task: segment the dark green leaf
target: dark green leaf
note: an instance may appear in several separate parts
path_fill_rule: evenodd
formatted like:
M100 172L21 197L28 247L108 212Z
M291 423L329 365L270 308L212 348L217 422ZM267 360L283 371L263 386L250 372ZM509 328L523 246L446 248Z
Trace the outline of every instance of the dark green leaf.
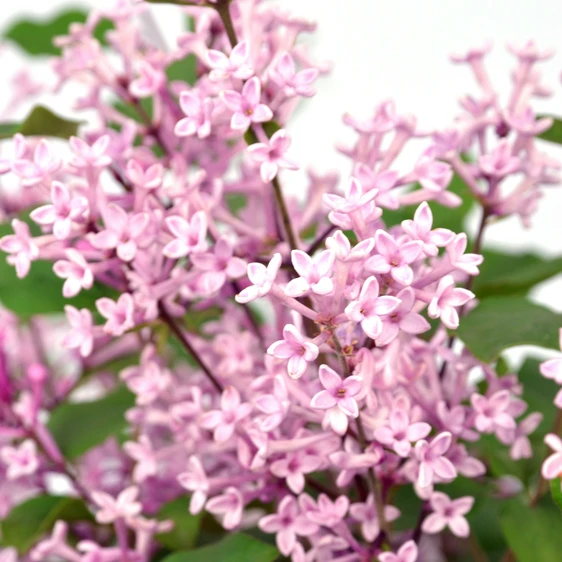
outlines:
M507 254L494 250L484 250L484 261L480 268L480 273L475 279L473 290L478 298L494 295L524 294L535 285L557 274L562 272L562 258L544 259L534 254Z
M81 499L43 495L26 501L16 506L1 523L2 545L16 548L21 555L25 552L45 534L49 532L57 520L72 521L88 521L94 519Z
M70 24L75 22L84 23L88 13L82 10L73 9L53 15L48 19L29 19L21 20L14 23L2 33L3 37L14 42L30 55L59 55L61 50L53 44L53 37L67 34ZM102 20L96 28L94 35L101 42L105 34L114 25L108 20Z
M559 508L562 509L562 481L560 477L557 478L552 480L551 479L550 484L551 494L554 501Z
M54 113L44 106L39 105L34 107L22 123L5 123L0 126L0 139L5 138L10 138L18 132L26 136L35 136L54 137L66 139L76 135L80 122L66 119Z
M553 116L545 115L538 115L537 118L540 119L547 117L553 119L553 124L549 129L538 135L538 138L562 145L562 119Z
M160 520L172 520L174 523L174 528L169 532L156 535L158 542L171 550L190 550L195 546L199 533L201 522L201 515L191 515L189 512L189 499L186 495L164 505L160 510L157 517Z
M153 99L150 97L137 100L138 105L124 102L120 100L114 102L113 107L127 117L139 123L144 123L147 121L152 119L153 111Z
M246 195L235 193L226 193L225 196L225 201L228 208L230 212L236 215L243 209L247 206L248 199Z
M96 401L77 403L65 403L54 410L48 422L48 426L65 457L72 461L90 449L102 443L109 437L114 437L119 441L124 441L127 437L125 432L128 426L125 417L125 412L134 405L134 396L126 388L122 387L112 393Z
M196 70L197 62L195 55L189 53L185 58L172 62L166 69L166 74L169 81L182 81L191 85L195 84L197 78L197 74Z
M455 232L460 232L464 231L464 223L466 217L474 205L474 199L466 185L460 177L454 175L447 190L461 197L462 201L460 206L453 208L446 207L434 201L428 202L433 214L433 228L447 228ZM388 227L400 224L403 220L412 219L416 210L419 205L403 206L397 210L384 210L382 217L385 223ZM418 189L420 186L416 186L412 189Z
M554 349L558 349L558 332L562 322L562 315L553 312L541 306L534 304L522 297L489 297L481 301L474 310L461 320L457 334L474 355L479 359L485 362L494 361L504 349L525 344Z
M196 549L191 551L175 553L165 558L163 562L207 562L211 561L230 562L272 562L278 558L279 554L276 548L268 544L262 542L244 533L230 534L215 544Z
M512 499L504 503L501 510L500 521L501 528L508 544L516 556L518 562L559 562L562 549L562 518L559 512L542 506L531 508L525 505L518 499Z

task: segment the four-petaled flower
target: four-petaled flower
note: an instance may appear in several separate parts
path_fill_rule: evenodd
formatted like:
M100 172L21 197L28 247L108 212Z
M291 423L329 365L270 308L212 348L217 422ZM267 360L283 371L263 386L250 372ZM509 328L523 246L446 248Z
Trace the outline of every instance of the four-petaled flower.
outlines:
M466 538L470 533L470 527L464 515L470 511L474 502L474 497L467 496L452 500L445 494L441 492L434 492L431 496L429 501L433 512L426 517L422 525L422 530L426 533L433 534L441 532L444 528L448 526L452 533L459 537Z
M246 303L265 296L270 292L282 262L281 254L276 253L270 261L267 267L260 263L252 263L248 264L247 275L252 284L241 291L235 298L238 303Z
M228 487L224 493L209 500L206 505L206 509L211 513L222 516L222 525L227 530L232 530L240 524L242 517L244 505L244 500L240 491L234 487Z
M59 260L53 265L53 270L58 277L66 279L63 285L63 296L70 298L75 296L83 289L89 289L93 286L94 278L93 273L84 257L80 252L73 248L69 248L65 252L67 260Z
M444 456L451 446L452 436L450 432L443 432L438 435L429 443L424 440L418 441L414 449L415 457L419 463L417 484L423 489L431 485L435 480L435 476L447 480L451 480L455 478L457 474L455 466Z
M191 456L187 463L187 471L178 475L178 481L180 485L192 493L191 497L189 510L192 515L198 514L203 508L207 500L208 493L210 488L208 479L200 460L197 456Z
M427 437L431 431L431 426L425 422L417 422L411 423L408 413L405 409L399 408L394 408L391 412L389 418L389 424L376 429L374 435L376 440L383 444L392 448L400 457L407 457L410 453L412 447L411 443Z
M164 247L163 252L165 256L174 259L184 257L191 253L205 252L208 246L206 241L207 227L207 217L205 211L197 211L189 221L179 216L173 216L167 217L165 221L168 228L175 237L175 238Z
M311 97L316 93L313 84L319 73L318 69L314 68L309 68L296 72L294 60L289 53L284 53L279 59L275 67L270 75L272 80L279 86L283 88L284 94L288 97L292 97L298 95L305 97Z
M291 280L285 288L285 294L292 297L301 297L306 295L311 291L320 296L329 294L333 289L333 283L330 277L334 260L334 253L330 250L326 250L318 254L312 258L307 254L300 250L292 250L291 255L293 266L300 277Z
M380 524L373 494L369 494L365 503L355 503L351 505L349 510L350 514L355 520L361 524L361 532L366 541L372 543L378 536L380 532ZM388 505L384 507L384 519L389 522L396 520L400 515L400 511L394 506Z
M213 101L209 98L204 98L192 91L185 91L180 94L180 106L186 117L180 120L176 125L174 131L176 135L182 137L196 134L201 139L208 137L211 131L211 120L213 108Z
M34 441L27 439L17 447L5 446L0 449L0 458L7 467L6 476L8 480L14 480L23 476L28 476L34 474L37 470L39 466L39 461L37 455L37 448Z
M252 66L248 62L250 54L250 48L247 41L240 41L232 50L229 56L220 51L210 49L206 55L207 63L212 69L209 75L209 80L214 81L225 80L231 77L236 79L245 80L251 77L254 72Z
M497 428L506 429L515 429L516 425L512 415L507 412L511 401L511 397L508 390L501 390L488 397L483 396L479 394L473 394L470 399L473 408L476 415L474 422L477 430L482 433L493 433Z
M352 397L358 394L361 388L361 378L356 376L350 376L343 379L332 369L326 365L321 365L319 369L319 379L324 389L314 395L310 404L312 408L326 410L327 422L336 433L343 435L347 429L348 423L348 416L356 418L359 416L359 411L357 401Z
M65 337L62 344L69 349L79 349L80 354L83 358L89 356L93 347L93 320L91 312L86 308L79 310L70 305L65 305L65 312L71 329Z
M440 280L434 296L429 304L427 311L430 318L440 318L444 325L450 329L454 330L458 328L459 324L459 316L456 307L462 306L475 297L474 293L466 289L455 287L455 283L452 275L447 275Z
M5 260L10 264L15 266L16 272L18 278L24 278L29 272L31 262L37 259L39 255L39 250L32 238L30 233L29 226L24 222L17 219L13 219L11 224L15 234L6 235L0 239L0 249L10 254Z
M249 146L247 150L251 160L260 165L260 171L261 177L264 183L269 183L277 176L280 167L294 170L298 169L298 165L286 157L286 153L291 143L291 139L285 130L281 129L272 135L267 144L263 143L256 143Z
M107 321L103 328L105 332L115 336L120 336L128 330L134 327L134 313L135 307L132 295L128 293L123 293L116 302L106 296L96 300L96 307L100 313Z
M96 518L97 522L103 524L112 523L119 519L128 519L136 516L141 513L142 507L140 503L136 501L140 490L134 485L123 490L116 498L102 491L93 491L91 495L93 501L101 508L96 514Z
M261 93L261 83L258 77L253 77L244 84L241 93L234 90L225 90L221 92L221 97L226 106L233 112L231 123L231 129L239 131L246 131L252 123L260 123L269 121L273 118L273 114L271 110L267 105L260 103Z
M267 353L279 359L288 359L287 369L289 376L296 379L301 377L304 373L308 364L313 361L318 357L319 351L318 347L313 343L306 340L297 329L294 325L288 324L283 328L283 339L274 343L268 348Z

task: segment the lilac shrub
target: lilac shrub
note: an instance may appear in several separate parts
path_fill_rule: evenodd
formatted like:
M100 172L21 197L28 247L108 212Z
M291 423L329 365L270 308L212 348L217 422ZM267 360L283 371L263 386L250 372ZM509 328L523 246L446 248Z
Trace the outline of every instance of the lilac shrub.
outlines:
M549 94L536 67L551 55L532 43L508 47L516 60L510 96L504 100L496 91L484 63L489 45L451 58L473 72L479 93L461 98L461 113L446 130L421 130L413 116L400 114L390 100L378 104L370 116L343 116L356 141L340 150L351 164L349 177L309 173L306 202L291 189L292 173L306 164L306 155L292 152L288 122L303 99L313 97L326 65L315 63L297 39L315 26L258 0L219 0L197 3L176 1L178 14L192 22L172 50L163 49L157 33L142 35L137 20L149 17L146 4L120 2L111 10L96 10L53 41L62 51L52 62L57 91L76 82L83 88L73 108L87 111L88 122L78 125L53 114L30 130L29 121L5 137L9 156L0 162L6 186L0 203L6 223L0 247L7 254L0 340L0 504L2 561L120 562L289 559L295 562L435 562L439 560L551 560L524 541L526 521L555 521L562 469L562 418L551 404L555 389L546 379L562 384L562 361L556 357L541 364L531 359L514 373L500 352L523 342L554 348L561 318L525 299L529 288L562 270L561 261L483 250L484 232L495 222L515 214L529 227L545 187L559 183L558 166L537 136L559 143L559 120L534 114L532 102ZM465 216L476 209L480 218L476 231L466 233ZM419 149L413 163L399 157L413 146ZM103 22L111 24L102 41L98 32ZM558 544L548 533L539 542ZM543 435L553 454L545 457Z

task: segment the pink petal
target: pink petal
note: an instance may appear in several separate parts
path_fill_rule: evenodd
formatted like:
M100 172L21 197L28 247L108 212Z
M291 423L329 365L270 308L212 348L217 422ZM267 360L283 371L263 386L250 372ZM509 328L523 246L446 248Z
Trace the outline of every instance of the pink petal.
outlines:
M323 390L316 394L312 399L310 405L312 408L319 409L328 409L334 407L337 403L337 401L333 395L327 391Z
M322 385L326 390L334 391L341 387L343 382L341 377L332 369L326 365L321 365L319 369L319 378Z

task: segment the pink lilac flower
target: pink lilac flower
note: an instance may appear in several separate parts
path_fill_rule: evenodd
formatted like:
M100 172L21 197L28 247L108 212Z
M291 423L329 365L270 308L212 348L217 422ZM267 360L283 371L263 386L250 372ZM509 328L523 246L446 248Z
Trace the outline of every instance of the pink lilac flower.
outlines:
M300 277L291 280L285 288L285 294L292 297L301 297L307 295L311 290L314 294L322 296L331 293L333 289L333 283L331 278L332 268L334 260L334 255L332 251L326 250L318 254L312 258L307 254L300 250L292 250L291 257L294 268Z
M271 473L280 478L284 478L290 490L296 494L300 493L304 490L305 484L305 475L316 471L321 467L324 462L322 458L316 455L307 454L305 450L298 451L289 453L284 457L273 462L270 467Z
M410 285L414 278L413 270L409 265L417 259L422 251L423 246L420 241L414 240L402 242L398 242L391 236L384 231L378 230L375 236L375 246L378 254L369 258L365 264L367 270L375 273L382 274L389 273L395 281L404 285Z
M222 444L231 438L235 430L236 424L249 416L253 408L250 403L241 403L241 398L237 389L232 386L228 386L222 393L220 410L213 410L202 414L200 422L203 428L214 430L214 440Z
M173 259L177 259L188 255L192 253L205 252L208 246L206 241L207 227L207 217L205 211L197 211L189 221L179 216L171 216L166 218L166 225L175 238L164 247L163 252L165 256Z
M94 247L103 250L115 249L118 257L124 261L129 261L133 260L136 254L139 241L149 223L149 217L148 213L140 213L129 215L119 206L115 204L110 204L105 211L102 212L106 229L99 232L92 236L91 242Z
M66 545L68 530L68 526L66 522L62 521L57 521L54 526L50 536L42 540L31 550L30 555L31 560L40 562L47 557L50 557L54 554L67 554L69 550L73 553L72 549Z
M295 548L297 535L302 536L308 536L312 535L318 531L318 525L309 520L306 516L300 513L299 507L295 498L290 495L286 495L281 501L277 509L277 513L271 515L267 515L261 518L258 525L261 530L267 533L276 533L276 543L279 550L284 556L289 556Z
M207 138L211 132L211 120L213 108L213 101L209 98L202 98L197 93L190 91L183 91L180 96L180 106L186 117L181 119L176 125L174 131L177 136L182 137L191 136L197 134L198 138L203 139Z
M546 378L554 380L557 384L562 385L562 354L561 356L546 360L541 364L539 368L542 375ZM559 346L562 350L562 327L559 331Z
M352 177L347 185L344 197L333 194L324 194L323 199L324 203L334 211L345 214L355 212L375 199L378 191L374 190L365 191L357 178Z
M482 433L493 433L497 428L508 429L515 429L516 424L512 416L508 412L511 400L510 392L506 390L495 392L492 396L487 397L477 394L473 394L470 399L473 408L476 415L474 423L477 430Z
M260 166L260 171L261 177L264 183L269 183L277 176L280 167L293 170L298 170L298 165L288 158L287 159L286 153L291 143L291 139L285 130L281 129L272 135L267 144L263 143L256 143L249 146L247 150L251 160Z
M258 77L253 77L244 84L241 93L234 90L226 90L221 92L221 97L226 106L233 112L231 123L231 129L239 131L246 131L252 123L260 123L269 121L273 118L273 114L270 108L260 102L261 94L261 84Z
M0 562L18 562L18 554L17 549L9 547L11 548L6 548L0 549Z
M138 98L144 98L156 95L166 82L166 76L161 70L154 68L149 62L142 60L139 65L139 76L132 81L129 86L129 92L134 96Z
M7 467L6 477L10 480L14 480L23 476L33 475L39 467L39 460L37 454L37 448L35 442L28 438L17 447L5 446L0 449L0 458Z
M39 255L39 250L37 246L34 242L27 224L19 219L13 219L11 224L15 234L3 236L0 240L0 249L10 254L6 259L9 264L15 266L17 277L24 278L28 273L30 268L31 262L37 259Z
M51 199L53 203L36 208L30 213L30 217L37 223L41 225L53 227L53 233L58 239L65 240L70 234L73 222L83 219L88 209L88 202L85 196L76 196L72 197L67 187L63 183L53 180L51 190Z
M511 459L517 460L527 458L531 458L533 454L532 446L528 436L534 432L543 420L543 415L537 411L528 415L524 420L520 421L514 429L506 429L499 426L496 430L496 434L499 440L505 444L511 445L510 452Z
M318 497L316 504L312 509L307 510L306 515L309 520L316 524L330 528L335 526L344 519L348 511L350 502L346 496L341 495L333 501L325 494L321 493Z
M380 524L373 494L368 495L366 502L352 504L349 510L351 517L361 524L361 532L366 541L372 543L378 536L380 532ZM387 522L391 522L397 519L400 515L400 511L394 506L388 505L384 507L384 517Z
M43 139L37 145L34 152L33 162L25 159L17 159L13 162L12 167L13 172L22 178L22 185L27 186L35 185L45 180L49 180L54 173L61 167L61 160L57 158L53 151L50 143Z
M59 260L53 265L53 270L58 277L66 279L63 285L63 296L70 298L75 296L83 289L89 290L93 285L94 279L92 271L81 253L71 247L65 251L67 260Z
M63 340L63 345L70 349L79 349L80 354L83 358L89 356L93 347L93 319L91 313L88 309L83 309L79 310L70 305L65 305L65 311L68 322L71 327L71 331L67 334Z
M401 302L398 298L391 296L379 296L379 285L377 280L373 275L365 280L358 299L349 303L344 312L350 320L360 323L363 330L369 337L376 340L381 334L383 330L383 325L381 317L390 314L396 310Z
M136 160L132 159L128 161L125 175L134 185L150 191L157 189L162 185L164 173L164 169L161 163L157 163L152 165L145 169Z
M77 137L71 137L69 141L70 146L74 154L71 160L71 164L77 169L88 168L103 168L111 163L111 158L107 153L109 147L110 141L109 135L103 135L95 141L92 145L88 145L85 141Z
M251 77L254 72L249 60L250 54L250 47L248 41L240 41L232 50L228 57L223 52L215 50L209 50L206 55L207 63L212 69L209 75L209 79L213 81L225 80L232 77L236 79L245 80Z
M243 512L244 502L241 492L236 487L228 487L224 493L209 500L206 506L207 511L216 515L222 516L222 526L227 530L231 530L235 528L240 524Z
M133 479L135 483L140 483L147 479L148 477L156 475L158 466L154 451L149 438L145 435L141 435L139 438L138 443L132 441L124 443L123 448L127 455L136 461L136 464L133 473Z
M237 302L242 303L246 303L265 296L270 292L282 262L281 254L275 253L267 267L260 263L249 263L247 273L252 285L244 289L235 297Z
M374 238L369 238L360 242L352 248L349 240L341 230L337 230L331 237L326 238L326 247L333 252L336 258L341 261L349 263L364 260L370 253L374 246Z
M107 320L104 329L107 333L115 336L119 336L135 326L133 315L135 309L133 298L130 293L123 293L116 302L106 296L96 300L96 306L101 315Z
M422 525L422 530L426 533L433 534L441 532L445 527L449 527L452 533L457 536L463 538L467 537L470 533L470 527L464 515L470 511L474 503L474 497L467 496L452 500L445 494L441 492L434 492L431 496L429 501L433 512L426 517Z
M295 63L292 57L289 53L284 53L279 59L276 65L270 74L271 79L279 86L283 88L284 94L288 97L292 97L298 95L305 97L311 97L316 93L313 84L318 76L319 72L317 68L309 68L296 72Z
M191 492L190 506L189 510L192 515L200 513L206 503L209 490L209 482L201 462L197 456L191 456L187 463L187 471L178 475L178 481L182 487Z
M375 430L374 435L379 442L392 448L400 457L408 457L412 448L411 443L416 442L427 437L431 431L431 426L425 422L417 422L411 423L407 411L397 407L392 410L389 417L389 425L380 427Z
M562 476L562 440L555 434L550 433L545 436L544 441L551 450L555 451L544 462L542 466L541 473L546 480L551 480Z
M423 251L425 255L433 257L438 254L438 248L447 246L454 237L454 233L448 229L438 228L432 230L433 218L431 210L427 203L423 202L417 209L412 220L404 220L401 224L403 230L414 240L420 240L423 244Z
M425 488L431 485L435 480L435 476L447 480L451 480L455 478L457 474L455 467L444 455L451 446L452 436L450 432L443 432L438 435L429 443L425 440L421 440L416 443L414 451L415 457L419 463L417 483L421 488Z
M478 163L481 170L486 175L494 177L502 178L517 171L520 166L520 161L518 157L513 156L511 147L507 140L502 140L495 149L488 153L480 156Z
M279 426L285 418L289 410L290 406L289 396L287 387L283 375L276 375L274 381L272 394L262 394L253 402L256 407L264 416L258 421L261 431L265 432L269 432Z
M484 260L483 256L476 254L464 254L467 246L467 237L465 233L461 233L454 237L447 246L447 254L452 265L457 269L471 275L478 275L479 271L478 267Z
M402 545L396 553L388 552L384 552L379 554L379 558L380 562L418 562L418 548L416 544L413 540L409 540Z
M287 370L289 376L296 379L301 377L304 373L309 363L315 361L319 353L318 347L313 343L306 340L300 333L295 326L288 324L283 328L283 339L274 343L268 348L267 353L279 359L288 359Z
M125 489L115 498L104 492L100 491L93 491L91 495L92 499L100 509L96 514L96 520L102 524L112 523L121 518L126 519L133 517L141 513L142 508L141 504L137 501L139 490L137 486L132 486Z
M343 379L332 369L326 365L321 365L319 369L319 379L324 389L313 396L310 404L312 408L324 410L328 410L329 424L336 433L343 435L347 429L348 423L348 416L356 418L360 414L356 400L352 397L358 394L361 388L361 379L355 376L351 376Z
M453 330L459 327L459 316L456 307L462 306L475 297L474 293L466 289L455 287L454 279L450 274L442 278L437 287L435 294L428 307L428 314L430 318L440 318L444 325Z

